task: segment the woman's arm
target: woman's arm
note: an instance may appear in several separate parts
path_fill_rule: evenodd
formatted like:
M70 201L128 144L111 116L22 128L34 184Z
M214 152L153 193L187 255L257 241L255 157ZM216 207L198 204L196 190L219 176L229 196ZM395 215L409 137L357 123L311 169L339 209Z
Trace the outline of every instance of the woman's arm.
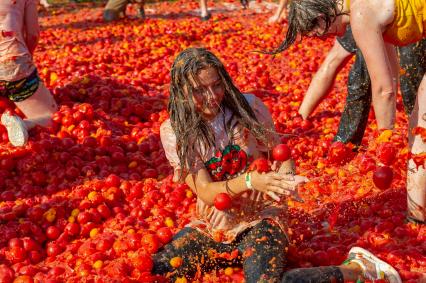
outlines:
M24 18L25 34L25 39L27 47L31 55L33 55L38 43L40 31L38 20L38 15L36 1L30 0L26 3Z
M283 13L287 6L288 2L288 0L280 0L278 8L274 15L269 18L268 22L270 23L274 23L279 21L282 16Z
M199 198L209 205L213 205L215 196L220 193L228 193L232 196L242 193L248 190L245 180L245 174L226 181L213 182L207 170L204 168L199 170L194 174L188 174L185 179L186 184L196 193ZM288 177L275 172L271 172L262 174L255 171L250 173L251 177L251 183L255 190L268 194L273 193L280 195L285 195L294 188L294 184L290 183L287 183Z
M333 46L327 55L320 67L316 73L313 77L305 96L299 109L299 113L305 120L309 117L323 99L330 89L335 79L337 72L340 71L352 54L343 48L340 43L336 40Z
M397 78L395 72L395 59L394 54L384 41L382 33L385 26L391 22L393 18L393 14L389 16L388 12L382 12L383 8L375 3L369 3L372 1L367 1L360 3L362 1L351 4L351 16L350 21L355 41L360 49L365 59L371 80L373 105L379 130L380 129L392 129L394 126L396 106Z

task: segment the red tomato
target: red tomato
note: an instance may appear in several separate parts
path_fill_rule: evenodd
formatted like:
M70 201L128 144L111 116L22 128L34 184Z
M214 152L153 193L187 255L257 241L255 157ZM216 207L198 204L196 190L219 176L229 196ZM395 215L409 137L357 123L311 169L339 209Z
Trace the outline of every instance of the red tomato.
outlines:
M31 251L36 250L38 249L38 245L36 241L28 237L26 237L22 239L24 249L27 251Z
M92 217L90 213L85 211L83 212L81 212L77 215L77 219L80 224L85 224L92 220Z
M172 240L173 236L172 232L171 232L170 228L166 227L161 227L163 228L158 229L156 233L157 236L162 243L165 244L169 243Z
M51 240L55 240L60 236L61 232L56 226L49 226L46 231L46 236Z
M103 204L99 204L101 205L98 205L97 210L101 216L105 219L107 219L111 216L111 212L107 205Z
M142 237L141 242L141 243L143 247L148 253L152 254L156 252L160 246L159 241L156 235L152 234L146 234Z
M23 241L19 238L13 238L11 239L10 239L8 244L9 246L9 248L22 247L23 247Z
M375 169L376 165L376 164L375 160L371 157L367 155L363 155L361 158L359 165L359 169L362 174L364 174Z
M120 183L120 178L118 176L114 174L110 174L106 179L105 181L105 185L108 187L119 187Z
M260 173L262 173L270 171L269 161L267 159L263 158L258 158L250 164L249 169L251 171L255 170Z
M153 267L153 262L150 255L145 253L140 253L142 254L139 254L135 257L131 259L131 261L134 267L140 271L145 272L150 272Z
M232 207L232 198L226 193L221 193L217 194L214 200L214 206L217 208L215 209L222 210L220 211L226 210Z
M347 147L344 143L338 141L339 142L334 142L329 149L328 155L327 159L328 159L330 163L334 164L341 165L345 164L352 156L351 148Z
M289 147L285 144L278 144L280 145L276 145L273 149L272 154L273 159L277 161L285 161L291 158L291 151Z
M96 248L98 251L105 252L110 249L113 245L114 243L114 239L111 237L107 237L99 239L96 245Z
M6 264L2 264L1 266L0 264L0 282L8 283L12 283L13 279L15 276L15 272L13 272L13 270L5 265Z
M15 263L17 262L21 262L25 260L26 256L26 252L24 248L17 246L9 249L9 253L11 261Z
M376 187L382 190L388 189L390 186L392 182L393 176L393 171L390 167L384 166L383 166L376 168L376 169L373 174L373 181Z
M379 145L377 149L377 156L380 161L384 164L388 166L392 164L394 161L395 160L397 151L395 147L392 143L388 142L384 142Z
M61 253L62 251L61 247L56 243L55 242L51 242L47 244L47 248L46 251L48 256L53 257Z

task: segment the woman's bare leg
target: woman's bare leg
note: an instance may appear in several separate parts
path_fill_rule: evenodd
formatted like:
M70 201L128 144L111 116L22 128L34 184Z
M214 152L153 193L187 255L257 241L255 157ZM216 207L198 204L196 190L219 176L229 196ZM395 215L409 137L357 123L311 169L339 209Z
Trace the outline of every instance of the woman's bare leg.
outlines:
M208 15L207 0L200 0L200 7L201 15L199 16L203 17L206 17Z
M24 119L27 129L30 129L36 125L46 126L50 125L52 115L57 111L58 107L52 95L41 81L36 92L30 97L20 102L16 102L15 104L26 117L26 119Z
M425 164L415 164L414 160L410 159L408 162L407 177L407 189L408 211L408 216L416 220L425 221L426 219L426 175ZM422 139L420 135L413 135L412 130L416 127L421 127L426 129L426 75L424 75L418 91L416 102L413 112L411 114L409 124L409 144L412 155L417 155L422 153L426 153L426 144Z

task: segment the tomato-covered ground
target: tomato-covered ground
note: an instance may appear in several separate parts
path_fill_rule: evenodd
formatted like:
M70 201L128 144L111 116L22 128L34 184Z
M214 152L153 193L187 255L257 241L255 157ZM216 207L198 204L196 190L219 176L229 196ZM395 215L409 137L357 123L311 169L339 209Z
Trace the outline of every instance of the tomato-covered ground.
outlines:
M0 125L0 278L6 282L72 282L152 282L150 256L188 222L194 211L195 196L186 185L171 184L169 167L159 140L159 125L168 117L166 112L170 65L177 53L188 46L204 46L212 50L222 59L235 82L243 91L255 93L267 104L276 123L276 127L292 150L299 174L306 175L310 180L300 191L305 204L287 200L290 209L288 233L292 240L288 252L288 268L339 264L353 245L365 247L396 267L405 282L414 282L426 268L426 227L405 222L406 199L405 184L407 151L407 120L399 97L396 130L379 135L372 113L362 147L357 154L338 144L331 147L345 99L348 67L338 76L333 90L312 117L311 122L303 122L296 112L312 77L334 40L306 39L276 57L253 52L275 48L283 37L285 26L265 24L275 6L267 2L252 3L252 9L242 11L238 2L214 3L213 16L209 22L200 22L195 1L181 1L146 5L148 20L129 19L107 24L101 21L102 8L91 3L55 8L48 15L43 12L40 20L42 26L41 41L34 57L40 74L60 105L52 129L33 129L29 144L23 148L13 148L8 144L5 129ZM242 270L229 268L204 275L200 281L242 282ZM373 182L373 172L379 163L389 164L393 171L393 181L388 189L385 181L376 187ZM1 99L0 112L15 107ZM136 13L129 7L129 15Z

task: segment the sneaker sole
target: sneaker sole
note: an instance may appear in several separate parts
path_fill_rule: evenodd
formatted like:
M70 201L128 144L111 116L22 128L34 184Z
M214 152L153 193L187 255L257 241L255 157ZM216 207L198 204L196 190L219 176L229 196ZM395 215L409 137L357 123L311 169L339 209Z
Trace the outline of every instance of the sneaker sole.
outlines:
M9 115L9 117L2 116L1 120L3 125L6 127L8 135L9 141L13 146L19 147L23 146L27 143L28 139L28 133L21 123L17 122L17 120L13 119L13 117ZM10 123L5 123L6 121L4 120L10 120Z
M357 247L353 247L349 252L351 253L362 254L368 257L372 258L376 261L379 262L384 265L387 266L390 271L390 273L396 278L396 282L395 280L391 280L388 282L393 283L402 283L402 281L400 277L398 272L392 266L386 262L383 261L370 252L364 249Z

